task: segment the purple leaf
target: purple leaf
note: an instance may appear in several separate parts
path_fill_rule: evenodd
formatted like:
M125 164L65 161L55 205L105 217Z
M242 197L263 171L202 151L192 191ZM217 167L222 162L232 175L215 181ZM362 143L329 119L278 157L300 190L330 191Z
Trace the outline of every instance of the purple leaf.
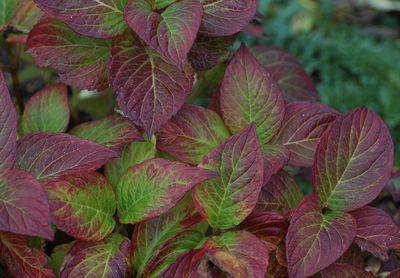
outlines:
M321 272L321 278L355 278L359 277L366 278L371 278L375 277L373 274L364 270L348 264L339 263L335 263Z

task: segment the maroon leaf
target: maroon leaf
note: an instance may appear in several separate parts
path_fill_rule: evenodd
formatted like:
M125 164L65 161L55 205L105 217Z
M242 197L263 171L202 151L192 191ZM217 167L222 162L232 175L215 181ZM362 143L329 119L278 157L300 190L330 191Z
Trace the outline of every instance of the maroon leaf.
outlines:
M122 12L127 0L67 0L35 0L36 4L51 17L57 18L65 22L71 28L78 33L89 36L92 36L100 38L111 38L122 31L126 28Z
M119 105L123 112L137 124L144 127L147 132L149 137L174 115L178 112L191 89L193 78L193 72L189 64L186 64L184 72L180 71L177 67L171 64L153 50L144 46L135 36L128 32L114 39L112 50L112 56L109 61L109 72L112 88L116 92Z
M359 108L336 120L321 138L317 148L314 160L313 172L314 188L322 204L327 207L334 210L352 211L369 203L377 197L390 178L393 161L393 143L391 139L389 131L384 122L373 112L365 108Z
M200 30L202 34L210 36L228 36L240 32L252 19L256 12L257 4L257 0L198 0L203 5L204 13Z
M42 185L30 174L22 170L13 169L7 170L0 170L0 231L6 231L21 234L41 237L52 240L54 234L50 228L50 214L49 205Z
M359 277L366 278L371 278L375 277L373 274L364 270L348 264L339 263L335 263L321 272L321 278L355 278Z
M4 232L0 232L0 256L8 268L8 270L13 277L24 277L47 278L56 278L52 270L46 267L47 263L47 258L46 254L36 249L28 247L28 239L27 237Z
M264 183L268 182L272 175L280 171L287 163L289 159L290 153L288 149L284 146L279 144L265 144L261 146L261 150L263 155L264 161Z
M128 272L129 267L130 251L129 252L130 240L119 234L114 234L104 240L97 242L83 242L81 241L74 244L65 259L61 271L60 278L79 277L96 277L103 278L126 277Z
M358 246L354 243L352 243L352 244L348 250L337 260L337 263L341 263L348 264L355 266L359 268L362 268L364 264L364 258L363 253L360 248L359 246Z
M395 202L399 202L400 200L400 170L399 170L394 173L393 173L389 182L386 187L389 192L391 193L392 197Z
M269 251L266 245L256 237L250 233L245 231L238 231L236 232L227 232L219 236L214 236L207 240L204 247L207 251L207 255L210 261L223 271L227 273L232 277L248 277L263 278L267 272Z
M182 161L187 163L196 165L200 163L204 156L208 154L212 150L229 137L229 133L220 117L216 113L211 110L206 109L199 106L185 104L175 117L164 125L157 134L157 148L168 153Z
M14 166L16 154L17 122L17 114L13 103L10 96L4 76L0 70L0 136L0 169L6 169L11 168Z
M246 47L242 46L235 54L225 72L225 75L221 87L220 103L221 107L221 115L226 125L232 133L236 133L243 128L253 122L256 123L258 137L261 145L268 143L279 129L284 115L284 104L280 89L277 84L259 63Z
M183 0L175 2L168 6L159 13L156 9L156 5L157 0L128 0L124 13L125 18L129 25L139 37L167 59L173 62L181 69L187 55L193 44L200 26L203 10L201 4L196 0Z
M197 269L206 251L205 249L197 249L189 250L182 254L163 272L162 277L169 278L190 278L199 277L198 274Z
M310 167L312 166L314 154L318 143L321 136L329 126L339 115L336 111L320 103L304 102L295 102L287 105L285 109L285 116L278 137L278 141L286 147L290 152L290 157L289 164L300 167Z
M213 228L227 229L239 224L248 216L256 205L258 196L262 186L263 178L263 161L255 128L255 124L253 123L221 144L207 155L199 166L219 173L219 177L213 178L196 186L192 192L195 205L204 218L208 221Z
M236 41L236 36L218 37L210 37L199 35L196 39L190 52L188 56L192 63L195 69L201 71L205 70L210 69L219 63L225 58L229 57L229 47Z
M283 49L267 44L256 46L251 48L252 53L256 56L257 59L266 69L278 83L281 89L286 102L301 101L316 101L318 98L318 94L311 78L307 74L303 67L290 53Z
M71 135L60 133L46 133L36 133L25 136L20 139L17 144L17 158L16 167L24 169L30 172L40 180L44 180L80 171L90 171L98 169L109 160L117 156L115 152L107 148L97 144Z
M377 208L366 206L352 212L350 213L356 221L357 227L355 242L363 249L368 251L382 260L386 260L389 258L387 252L389 248L400 249L400 230L389 215L383 211Z
M328 212L322 215L320 205L314 196L306 196L299 205L294 212L289 228L286 241L286 253L288 261L288 265L289 277L298 278L308 277L322 270L337 260L349 247L352 242L355 235L356 226L355 221L349 214L342 212Z
M108 88L108 79L106 71L106 63L110 54L110 42L106 40L85 37L76 33L59 20L43 17L34 27L29 35L27 43L27 52L31 54L36 63L42 67L51 66L58 70L61 79L65 84L76 86L83 89L102 90Z
M238 227L239 230L245 230L252 233L262 240L275 245L279 245L285 237L287 231L288 225L284 217L280 214L275 212L261 211L253 211Z
M296 207L301 200L303 196L302 192L300 188L297 184L295 180L283 170L282 170L271 177L271 179L262 187L257 204L257 209L264 211L276 211L280 212L285 213Z
M398 278L400 275L400 269L398 269L393 271L385 278Z

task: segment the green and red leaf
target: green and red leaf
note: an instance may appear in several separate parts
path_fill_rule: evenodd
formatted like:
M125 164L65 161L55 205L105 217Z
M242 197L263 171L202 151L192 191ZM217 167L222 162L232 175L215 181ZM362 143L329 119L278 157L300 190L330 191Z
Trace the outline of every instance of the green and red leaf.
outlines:
M177 259L162 273L162 277L169 278L184 278L199 277L197 270L205 254L206 250L204 249L195 249L193 250L189 250L177 257Z
M387 251L391 248L400 250L400 228L396 225L391 217L385 212L377 208L366 206L352 212L350 213L356 221L357 227L355 242L364 250L366 250L382 260L388 260L389 258Z
M13 167L16 159L16 150L17 128L17 113L15 109L14 105L11 99L7 86L3 73L0 70L0 136L0 169L7 169Z
M194 42L199 29L203 13L202 5L196 0L182 0L174 2L164 8L161 12L157 10L156 4L157 0L129 0L123 13L128 24L132 29L140 38L164 57L172 62L181 69L189 52Z
M278 131L284 116L285 107L281 92L277 84L249 51L246 47L242 46L234 55L225 73L224 79L221 86L220 101L220 106L222 118L229 129L233 134L237 132L251 123L256 122L257 132L261 145L267 144Z
M227 36L235 34L245 28L247 24L251 21L256 13L257 4L257 0L198 0L203 5L204 13L201 25L200 32L201 33L208 36Z
M128 31L114 40L108 67L111 86L117 96L118 103L124 114L130 118L138 125L143 127L146 131L149 137L155 132L174 115L175 115L184 103L186 97L191 90L193 79L193 71L190 65L186 63L183 72L174 65L153 50L145 46L133 35Z
M322 271L321 274L321 278L355 278L359 277L366 278L371 278L375 277L372 273L356 267L352 265L340 263L335 263Z
M320 103L312 102L295 102L286 105L285 112L285 116L277 140L287 148L290 152L290 157L289 164L298 167L312 167L314 154L321 136L331 124L339 115L336 111Z
M202 215L210 224L214 228L227 229L239 224L249 215L255 206L263 183L263 161L254 123L253 123L225 141L212 151L204 158L199 167L205 168L218 173L220 175L196 186L192 191L195 204L197 208Z
M30 32L34 25L39 21L43 14L41 10L36 6L34 0L21 0L17 8L14 16L11 21L12 27L25 34L18 36L26 36L26 34Z
M289 150L285 146L278 144L265 144L261 145L261 149L264 160L264 183L268 182L272 175L276 174L278 172L285 166L286 166L289 160L290 154Z
M130 168L119 180L117 188L118 211L121 223L138 223L158 216L166 212L178 203L188 191L192 189L195 185L200 183L215 176L214 172L205 169L194 167L178 162L171 161L163 159L152 159Z
M48 182L45 186L52 216L52 222L61 230L77 239L89 241L98 241L103 239L113 231L116 223L113 217L116 211L116 197L112 186L105 177L98 173L94 172L82 172L84 173L71 174L55 180Z
M318 98L318 94L312 79L307 74L303 66L287 51L269 44L264 44L250 48L251 52L255 55L257 59L266 69L276 81L281 89L284 98L286 102L301 101L316 101Z
M17 8L19 4L20 0L2 0L0 3L0 32L2 32L8 25L10 21L14 15Z
M207 240L204 247L208 258L211 262L224 272L228 274L232 277L245 277L264 278L267 271L269 256L269 251L267 247L260 239L248 232L244 231L239 231L235 232L227 232L219 236L214 236Z
M50 211L45 192L41 184L30 174L22 170L13 169L7 170L0 170L0 231L5 231L19 234L42 237L51 240L53 239L53 233L50 227Z
M111 38L120 33L127 27L123 16L123 10L127 0L71 0L67 1L63 0L35 0L36 4L48 15L63 21L72 29L76 32L87 36L91 36L99 38Z
M183 162L196 165L200 163L204 156L208 154L212 150L229 137L229 133L223 122L217 113L211 110L194 105L185 104L176 116L175 116L163 126L157 134L157 148L170 154Z
M322 136L316 150L313 168L313 178L314 188L322 204L331 209L336 210L351 211L364 206L374 200L386 185L390 178L393 161L393 144L389 131L384 122L380 119L378 115L366 108L359 108L349 113L343 117L339 117Z
M139 131L133 123L128 119L118 115L112 115L103 119L95 121L87 122L74 127L73 129L69 131L70 134L87 140L92 141L112 149L118 150L125 145L134 141L142 141L143 137Z
M70 135L62 133L46 133L42 132L27 135L18 140L17 145L17 156L16 167L27 170L42 181L61 176L82 171L91 171L99 168L111 159L116 157L117 153L110 149L92 142Z
M101 90L108 88L108 80L106 68L106 63L110 55L111 42L107 40L85 37L74 32L69 27L59 20L43 17L34 27L29 35L27 43L27 52L31 54L35 62L41 67L51 66L57 70L63 83L70 85L76 86L82 89Z
M313 195L305 196L293 214L286 240L286 254L288 262L288 267L289 277L298 278L305 278L313 275L335 262L339 257L343 255L350 246L355 236L356 226L355 220L348 214L344 212L330 212L322 213L320 205L317 200Z
M32 96L26 104L22 119L21 125L23 134L26 134L36 132L65 132L68 126L70 115L67 88L63 83L46 87Z
M28 238L25 236L17 235L5 232L0 232L0 256L8 268L8 270L13 277L24 277L47 278L56 278L52 270L46 267L48 258L45 253L41 252L42 251L28 247Z
M60 278L77 277L90 277L103 278L126 277L128 273L130 265L130 240L121 235L117 234L113 234L105 240L97 242L87 242L79 241L73 245L67 256L61 269Z

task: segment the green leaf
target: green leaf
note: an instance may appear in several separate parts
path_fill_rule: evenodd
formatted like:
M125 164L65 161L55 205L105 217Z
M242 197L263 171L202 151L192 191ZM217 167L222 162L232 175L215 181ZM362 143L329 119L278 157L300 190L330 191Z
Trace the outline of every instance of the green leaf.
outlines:
M0 32L1 32L6 28L8 24L7 24L12 18L20 1L21 0L1 0L0 3Z
M26 105L22 118L22 132L25 134L36 132L65 132L68 126L70 114L69 108L67 88L64 84L58 84L49 86L36 93L34 96L30 98Z
M59 277L59 275L62 265L67 254L72 246L75 242L70 243L58 245L54 248L53 252L48 260L48 266L53 270L57 277Z

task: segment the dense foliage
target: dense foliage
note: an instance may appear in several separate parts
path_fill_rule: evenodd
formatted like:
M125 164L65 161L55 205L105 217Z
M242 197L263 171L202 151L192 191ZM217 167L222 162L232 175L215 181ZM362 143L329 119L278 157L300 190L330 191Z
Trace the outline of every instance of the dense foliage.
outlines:
M384 121L373 111L363 106L342 114L320 102L316 87L300 63L288 52L271 44L262 44L250 47L236 44L238 33L258 33L257 0L20 0L3 0L0 5L0 31L4 31L1 43L8 60L2 69L11 75L12 90L8 89L6 75L0 72L0 257L12 277L309 277L375 277L366 268L364 256L373 256L382 261L389 260L390 250L400 250L400 230L389 214L370 204L377 198L392 176L394 149L390 133ZM22 45L37 66L55 69L61 83L49 84L26 100L18 80ZM77 90L89 95L111 90L115 99L104 102L114 109L103 117L82 122L81 115L73 110ZM306 195L296 181L300 178L312 183L312 192ZM210 100L208 108L193 103L205 103L204 99ZM399 270L393 270L389 277L398 277Z

